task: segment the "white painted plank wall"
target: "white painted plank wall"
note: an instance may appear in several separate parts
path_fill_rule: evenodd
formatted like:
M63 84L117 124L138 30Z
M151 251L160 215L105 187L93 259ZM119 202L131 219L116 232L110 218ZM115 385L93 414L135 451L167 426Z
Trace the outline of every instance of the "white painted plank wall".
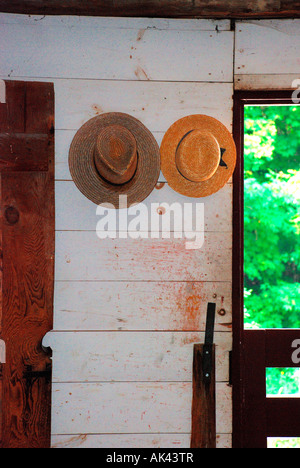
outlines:
M55 447L189 447L191 422L192 343L203 342L207 302L217 302L216 334L217 354L217 447L231 447L231 390L228 384L228 353L231 348L231 326L232 184L228 184L217 194L202 200L205 210L205 242L202 250L185 250L185 239L97 239L95 232L97 220L96 207L80 194L71 180L68 168L68 149L76 130L88 119L104 112L117 111L129 113L142 121L153 133L159 144L167 128L176 120L189 114L202 113L218 118L230 129L232 124L233 62L234 33L230 29L230 21L104 18L30 17L19 15L0 15L0 40L5 46L0 53L0 79L54 81L56 101L56 274L54 331L45 337L44 344L52 346L54 371L52 441ZM196 206L197 200L183 197L174 192L164 183L160 183L146 201L146 206L155 203L189 202Z
M235 85L236 89L293 89L300 86L294 82L300 79L300 19L292 20L264 20L258 21L248 20L236 22L235 49Z

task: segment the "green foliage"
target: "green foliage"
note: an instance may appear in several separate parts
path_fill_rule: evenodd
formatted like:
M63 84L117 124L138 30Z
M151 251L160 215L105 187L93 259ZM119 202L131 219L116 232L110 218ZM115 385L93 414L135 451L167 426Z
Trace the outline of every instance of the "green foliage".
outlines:
M272 106L262 107L245 107L245 251L245 325L249 328L300 328L300 216L299 212L300 194L300 106Z
M271 396L288 395L294 395L294 396L299 394L299 368L266 368L266 385L267 395Z

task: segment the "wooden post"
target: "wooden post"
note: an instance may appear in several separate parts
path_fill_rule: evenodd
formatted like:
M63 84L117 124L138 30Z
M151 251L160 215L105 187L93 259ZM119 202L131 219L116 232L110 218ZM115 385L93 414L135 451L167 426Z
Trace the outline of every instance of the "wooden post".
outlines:
M192 412L192 423L191 444L191 448L216 448L216 432L215 387L215 345L213 345L212 367L210 383L204 383L203 366L203 345L199 344L194 344L193 369L193 389Z
M4 342L6 350L5 363L1 364L0 402L1 444L1 448L50 448L51 382L51 356L42 348L42 338L53 327L54 253L55 230L54 225L54 92L52 83L20 82L7 81L5 85L5 101L0 103L0 142L1 154L0 165L1 187L1 256L0 337Z

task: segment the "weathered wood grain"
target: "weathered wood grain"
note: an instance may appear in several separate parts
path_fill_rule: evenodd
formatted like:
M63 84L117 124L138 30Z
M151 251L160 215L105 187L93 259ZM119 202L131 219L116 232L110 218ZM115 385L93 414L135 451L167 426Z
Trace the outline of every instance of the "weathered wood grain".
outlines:
M92 332L50 332L43 341L44 346L50 346L53 352L53 382L77 382L84 381L88 382L133 381L192 381L193 353L193 347L195 343L204 343L204 333L178 332L169 332L165 331L159 332ZM225 382L229 380L229 352L232 347L230 332L215 332L216 352L216 380ZM64 365L68 361L68 366Z
M12 164L9 172L5 170L1 172L1 197L2 269L3 273L2 288L1 337L6 344L6 362L2 366L2 434L1 447L6 448L44 448L50 446L51 382L51 358L42 348L41 343L45 334L52 329L53 314L54 254L54 146L53 135L54 103L53 88L50 84L32 83L9 83L6 90L7 107L6 120L0 131L9 132L13 146L15 130L34 132L38 135L44 134L46 121L48 135L47 172L37 172L39 152L32 153L33 169L27 160L26 171L20 172L20 166Z
M23 171L48 171L48 163L49 145L51 142L48 135L38 135L16 134L15 135L4 133L6 134L0 134L0 172ZM36 154L39 154L39 159L36 158Z
M17 29L14 24L1 24L1 31L6 40L6 53L1 61L0 75L15 78L19 77L54 78L70 78L122 80L195 81L233 82L231 59L233 51L233 31L212 31L169 29L162 29L155 27L133 25L127 28L120 28L116 20L114 28L102 28L103 19L96 22L94 18L91 24L78 23L75 28L59 22L50 25L43 21L37 21L32 26L19 24ZM72 44L72 53L67 53L62 44ZM93 28L93 36L92 41L88 32ZM47 49L48 53L43 52Z
M152 132L158 131L165 132L178 119L191 114L206 114L219 119L230 131L232 124L232 105L233 83L199 83L139 81L135 82L130 81L64 80L54 80L56 95L56 129L77 130L89 119L105 112L125 112L139 119Z
M231 281L231 267L232 233L212 233L204 234L204 244L201 249L193 250L186 250L186 239L130 239L98 239L95 232L73 232L56 232L56 280L78 281L82 280L99 281L140 281Z
M136 434L145 433L190 433L191 425L192 383L182 382L151 382L116 382L112 383L53 383L53 423L52 430L53 434L78 434L79 427L82 434L109 434L116 433L121 434L132 433ZM227 434L231 433L231 388L225 383L218 383L216 387L217 426L217 432Z
M286 74L281 74L236 74L235 77L235 90L291 90L298 89L299 83L300 83L299 74Z
M230 131L232 127L232 105L233 83L171 82L139 81L87 80L50 79L42 79L54 83L55 91L55 130L77 131L85 122L91 118L106 112L122 112L130 114L142 122L152 132L158 132L162 134L160 138L176 120L191 114L205 114L220 120ZM65 160L69 144L65 142L58 148L63 148ZM67 137L72 138L71 131ZM27 77L30 81L35 79Z
M141 229L148 226L149 232L155 223L150 220L156 217L159 221L157 228L160 233L165 225L170 223L170 228L173 233L180 223L181 229L189 225L194 229L199 229L206 232L231 232L232 228L230 222L232 215L232 186L228 184L221 190L209 197L201 198L188 198L179 194L169 187L168 184L159 182L149 196L140 204L136 206L134 212L130 212L128 216L129 221L139 217ZM117 229L123 230L128 228L118 223L118 212L111 208L105 215L96 212L97 206L81 194L73 182L59 181L56 185L56 230L61 231L69 230L80 231L95 231L98 222L105 216L105 220L112 226L116 219ZM204 204L204 216L198 214L197 208L200 204ZM186 204L189 204L190 212L184 213ZM182 213L182 222L178 223L179 213ZM135 228L129 224L128 229L134 232Z
M213 19L188 19L150 18L144 18L140 16L136 18L117 17L119 18L108 17L62 16L28 15L16 14L12 15L3 13L0 13L0 24L28 25L35 26L40 22L43 22L44 26L59 26L72 28L79 27L85 27L93 30L97 28L106 29L116 29L116 27L122 29L134 29L138 30L142 28L166 30L180 30L214 31L217 29L220 31L230 31L230 20L222 19L215 20Z
M194 344L193 363L193 388L192 411L191 448L197 449L206 448L216 448L216 392L215 387L216 383L215 354L215 345L212 349L212 357L211 380L209 385L204 383L203 378L203 362L204 356L203 345L199 344Z
M261 1L245 0L243 3L238 0L211 0L209 3L204 0L200 0L196 2L192 0L174 0L170 1L162 0L129 0L124 4L123 0L111 1L103 0L96 2L89 0L83 4L78 0L65 0L62 2L58 0L51 0L46 3L41 0L33 0L27 1L25 5L21 0L11 0L9 4L4 0L0 0L0 11L11 13L34 14L106 16L118 16L133 17L137 16L156 17L192 18L196 17L223 18L243 18L256 17L260 18L269 17L292 17L299 16L299 3L292 0L265 0Z
M97 434L59 435L52 435L52 448L126 448L130 447L141 448L170 448L175 450L179 448L190 448L190 433L180 434L163 434L157 433L155 434ZM217 448L231 448L231 434L217 434Z
M216 331L222 331L231 330L231 282L147 282L143 281L135 282L119 282L116 286L115 282L88 282L84 281L76 282L56 282L55 289L55 305L54 330L96 330L135 330L162 331L166 330L175 331L205 331L207 303L212 301L217 303L216 326Z
M56 178L66 180L57 183L57 228L67 232L57 232L55 308L55 330L79 330L80 333L54 333L54 372L53 405L52 443L64 446L149 447L190 446L192 392L191 375L192 356L191 347L195 341L204 339L202 334L192 332L204 331L207 301L217 301L217 311L224 309L225 315L217 315L216 329L225 340L219 342L218 379L218 400L220 444L230 446L231 416L231 389L226 384L228 377L228 353L231 340L231 185L206 201L207 211L205 230L219 230L225 233L208 233L203 251L188 253L180 240L98 240L94 231L95 208L73 187L68 168L68 149L76 130L88 119L104 112L119 111L128 113L139 119L153 132L159 143L168 127L177 119L193 113L204 113L219 119L230 129L232 121L233 65L232 32L229 21L125 18L39 17L0 15L1 30L7 32L8 43L0 65L0 77L27 76L28 81L54 81L56 96ZM177 200L177 194L161 183L151 196L156 202L162 194L168 201ZM148 382L155 379L176 379L176 382ZM160 364L160 348L169 350ZM87 230L91 232L70 232L74 229ZM107 379L104 384L90 380ZM145 382L125 381L144 378ZM124 381L112 383L111 379Z
M236 28L236 46L235 73L239 75L255 75L260 74L264 75L299 74L299 62L297 58L299 56L300 40L300 20L292 20L274 21L270 20L268 21L245 22L237 23Z

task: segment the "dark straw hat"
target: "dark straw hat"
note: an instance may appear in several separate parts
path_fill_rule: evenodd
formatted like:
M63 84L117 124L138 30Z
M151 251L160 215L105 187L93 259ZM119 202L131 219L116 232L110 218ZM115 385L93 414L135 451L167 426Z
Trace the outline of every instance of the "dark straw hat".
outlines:
M113 204L115 208L119 208L119 195L127 195L127 206L141 202L151 193L158 180L160 169L160 155L157 143L151 132L139 121L132 116L122 113L106 113L91 119L78 130L71 144L69 154L69 166L71 175L78 189L89 199L96 204L103 204L108 203Z

